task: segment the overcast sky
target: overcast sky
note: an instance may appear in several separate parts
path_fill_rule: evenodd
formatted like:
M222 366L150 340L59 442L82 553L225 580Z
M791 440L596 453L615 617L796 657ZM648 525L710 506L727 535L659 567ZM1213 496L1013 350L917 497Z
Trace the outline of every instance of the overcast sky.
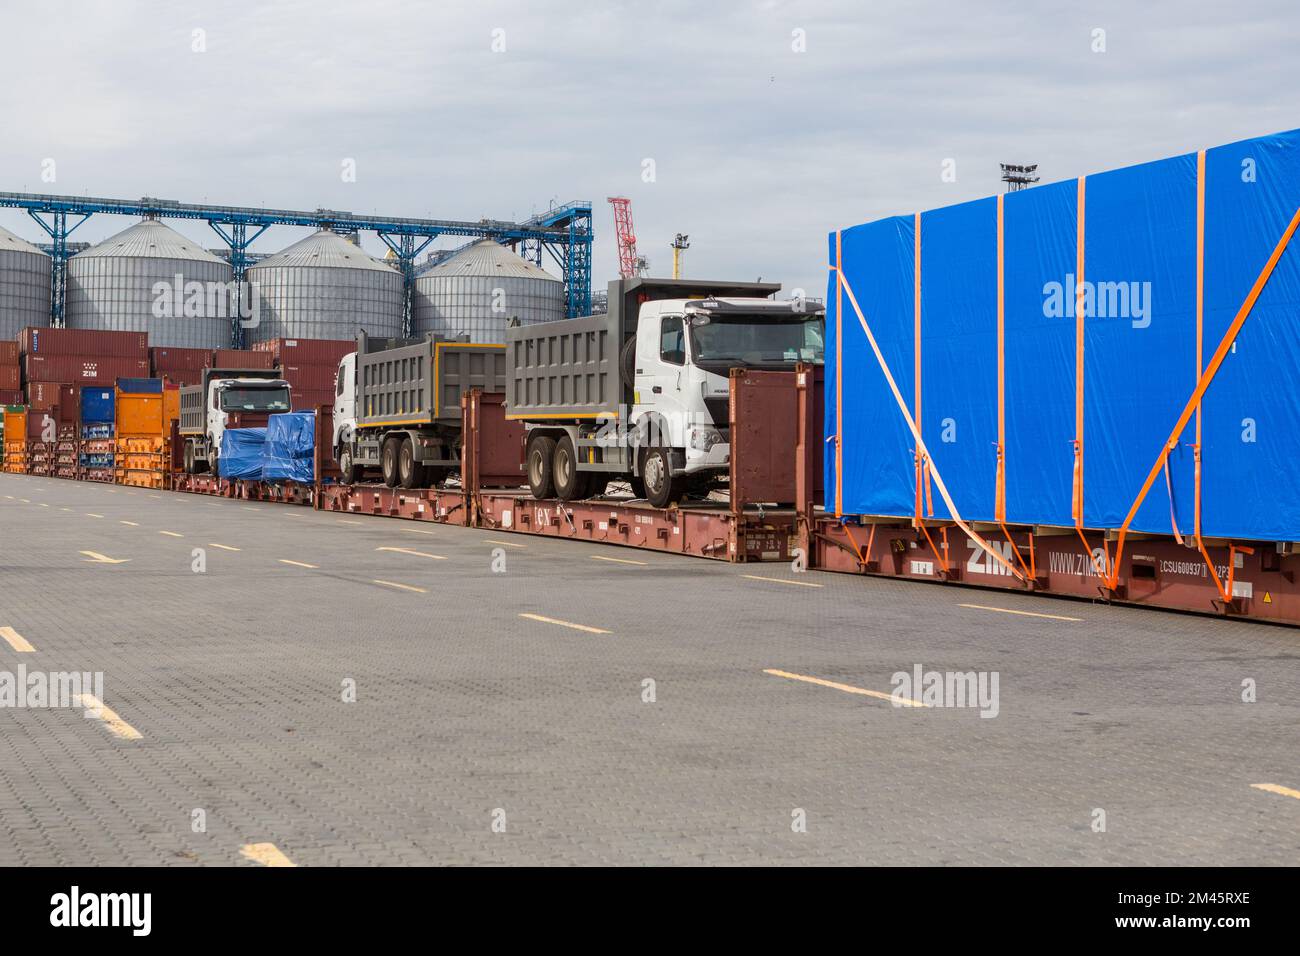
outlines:
M382 0L5 2L0 13L0 60L5 67L0 103L0 190L256 205L460 219L522 219L554 202L588 198L596 206L593 286L599 289L617 270L609 195L631 196L639 246L655 274L670 274L672 235L690 233L687 274L703 278L767 278L823 295L828 230L999 192L998 161L1038 163L1046 182L1300 126L1294 43L1300 34L1300 4L1293 0L1143 2L880 2L519 2ZM98 240L130 224L125 218L100 216L83 225L73 240ZM29 239L42 238L24 213L0 209L0 223ZM286 228L268 232L253 249L274 252L304 233ZM204 224L171 223L211 247L219 244ZM43 161L54 159L55 182L42 182ZM355 160L356 182L343 182L343 163ZM947 159L955 160L956 182L941 177Z

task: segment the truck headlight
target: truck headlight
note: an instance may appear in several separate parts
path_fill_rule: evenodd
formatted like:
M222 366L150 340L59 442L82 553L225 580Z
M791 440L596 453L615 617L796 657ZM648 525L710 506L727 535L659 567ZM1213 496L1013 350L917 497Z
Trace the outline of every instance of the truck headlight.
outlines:
M697 450L708 451L716 444L723 442L723 436L717 429L705 427L691 428L689 439L690 448Z

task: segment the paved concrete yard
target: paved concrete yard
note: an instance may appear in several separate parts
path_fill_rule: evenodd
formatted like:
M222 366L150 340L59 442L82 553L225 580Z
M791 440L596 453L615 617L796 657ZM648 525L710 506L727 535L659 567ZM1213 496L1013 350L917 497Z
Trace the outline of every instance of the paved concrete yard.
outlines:
M590 544L34 477L0 475L0 629L0 671L104 671L104 715L95 721L72 709L0 709L0 864L159 865L548 863L572 864L1297 864L1300 851L1300 630L958 588L813 573L796 575L785 565L740 566ZM999 716L985 720L976 709L894 707L887 696L893 673L925 670L998 672ZM1242 681L1256 681L1259 701L1242 703ZM194 572L192 549L204 548L206 572ZM1095 809L1105 810L1106 832L1094 832ZM343 701L345 681L355 681L356 702Z

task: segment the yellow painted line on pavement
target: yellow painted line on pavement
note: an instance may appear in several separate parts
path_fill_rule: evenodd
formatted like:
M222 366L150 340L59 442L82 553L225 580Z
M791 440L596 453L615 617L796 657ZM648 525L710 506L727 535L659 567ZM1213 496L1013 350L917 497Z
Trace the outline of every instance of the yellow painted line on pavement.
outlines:
M158 532L160 534L166 536L174 537L178 538L183 537L183 534L170 531L163 530Z
M435 535L436 532L424 529L408 528L401 529L407 532L428 535Z
M520 548L526 548L526 545L502 540L496 539L483 539L488 543L498 544L509 547Z
M760 576L758 575L743 574L741 576L749 579L791 585L815 588L821 588L825 585L814 583L780 578Z
M297 867L290 859L272 843L261 843L247 844L241 847L240 854L247 859L268 867Z
M279 563L310 569L318 569L319 566L312 564L286 559L279 559Z
M648 566L648 562L639 561L628 559L610 557L598 555L589 555L590 559L616 563L644 566Z
M399 589L420 593L427 593L426 589L418 587L380 579L372 579L372 583Z
M72 510L71 508L67 507L61 507L60 510L63 511L67 512Z
M347 519L337 519L337 522L342 524L359 525L365 523L357 520Z
M612 633L608 630L574 623L530 613L520 613L519 617L539 622L562 626L573 629L591 633L604 634Z
M87 556L86 561L90 563L118 564L123 563L127 563L132 559L117 559L111 558L97 552L84 550L78 553Z
M958 604L962 608L977 609L1001 613L1047 619L1075 622L1083 621L1081 618L1018 610L973 604Z
M85 513L85 516L96 518L101 518L105 517L101 514L91 513Z
M114 711L103 704L95 695L82 693L80 697L80 705L85 708L89 716L94 712L98 713L97 719L101 721L111 733L122 739L129 740L137 740L142 738L142 734L124 720Z
M853 686L810 676L797 674L776 669L766 669L762 672L770 675L822 686L852 694L871 697L892 702L897 701L901 706L914 707L924 707L929 706L920 701L909 698L900 697L896 698L891 694Z
M1276 784L1266 783L1262 784L1251 784L1252 788L1272 793L1300 799L1300 790L1293 789Z
M49 507L51 506L47 503L39 503L40 508L41 507Z
M214 543L209 543L209 546L224 550L233 551L237 552L241 550L240 548L212 542Z
M36 650L29 642L20 635L11 626L0 626L0 638L3 638L11 647L15 652L22 653L32 653Z
M14 496L10 495L4 495L5 498L9 500L14 500Z
M18 499L24 503L31 503L30 499L22 498Z
M119 523L124 525L137 527L139 526L137 522L130 521L126 520L120 520Z
M391 552L404 554L439 560L446 560L445 556L438 555L420 551L396 547L387 547L378 547L374 550L382 552Z

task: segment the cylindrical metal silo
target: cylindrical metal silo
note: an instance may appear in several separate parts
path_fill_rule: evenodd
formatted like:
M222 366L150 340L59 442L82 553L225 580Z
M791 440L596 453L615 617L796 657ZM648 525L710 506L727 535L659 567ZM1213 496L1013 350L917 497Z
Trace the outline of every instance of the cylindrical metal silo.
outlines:
M50 323L51 289L51 258L35 246L0 227L0 339L13 340L21 329L28 326L47 327Z
M229 264L155 219L146 219L68 259L65 322L68 328L148 332L150 346L181 348L217 348L229 346L234 308L229 291L233 273Z
M566 317L563 283L539 267L521 258L495 241L485 239L474 243L424 272L416 279L412 307L412 329L417 336L429 332L445 335L468 333L473 343L503 342L507 321L516 317L523 324L553 321Z
M379 261L338 234L324 228L247 269L247 280L254 285L260 306L257 325L244 333L249 342L279 338L352 339L360 329L377 338L401 336L403 304L403 282L401 273Z

